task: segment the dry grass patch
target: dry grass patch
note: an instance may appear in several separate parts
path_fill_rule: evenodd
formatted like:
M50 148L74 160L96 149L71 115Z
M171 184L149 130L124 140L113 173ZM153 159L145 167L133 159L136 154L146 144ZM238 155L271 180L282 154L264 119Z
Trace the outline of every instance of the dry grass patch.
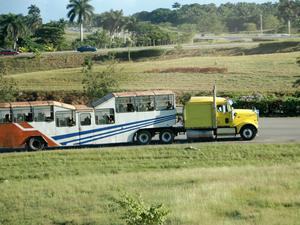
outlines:
M159 69L157 68L145 71L145 73L225 73L229 70L227 68L211 67L175 67L171 67L169 68L163 69Z

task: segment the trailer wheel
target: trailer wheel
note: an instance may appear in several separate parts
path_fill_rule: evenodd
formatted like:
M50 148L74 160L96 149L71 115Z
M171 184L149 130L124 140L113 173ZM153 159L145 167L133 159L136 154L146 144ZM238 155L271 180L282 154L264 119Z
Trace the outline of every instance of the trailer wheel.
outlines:
M33 137L29 139L27 143L27 146L29 150L36 151L43 150L45 148L46 144L44 140L40 137Z
M174 142L174 136L175 136L172 130L167 129L162 131L161 130L159 137L161 143L164 144L170 144Z
M243 127L242 128L240 132L240 134L243 140L250 140L254 139L257 133L257 131L255 127L251 125L246 125Z
M146 130L140 130L142 131L138 131L137 136L137 140L138 144L142 145L146 145L150 143L152 138L152 136L150 132Z

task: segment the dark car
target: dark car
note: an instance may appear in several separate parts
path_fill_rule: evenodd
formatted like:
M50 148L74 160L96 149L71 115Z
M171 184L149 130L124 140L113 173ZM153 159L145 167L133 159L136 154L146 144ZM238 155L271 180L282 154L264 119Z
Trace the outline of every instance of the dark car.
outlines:
M82 52L89 52L87 51L93 52L97 51L97 48L90 46L82 46L78 48L77 47L77 51Z
M6 50L2 50L0 51L0 55L17 55L20 53L17 51L8 49Z

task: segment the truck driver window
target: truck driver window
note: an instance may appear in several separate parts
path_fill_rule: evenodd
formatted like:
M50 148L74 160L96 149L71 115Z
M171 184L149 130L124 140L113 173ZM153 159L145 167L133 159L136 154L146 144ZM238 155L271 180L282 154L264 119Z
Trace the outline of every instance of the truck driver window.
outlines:
M80 116L80 125L83 126L87 126L91 125L91 114L89 113L81 113Z
M49 122L54 120L53 106L35 106L34 108L33 106L33 110L34 120L36 122Z
M218 105L217 107L217 111L220 112L224 113L228 112L227 107L227 105Z
M6 109L4 109L2 110L1 108L0 113L0 123L8 123L12 122L11 117L11 115L10 110Z
M154 96L137 96L135 100L136 106L137 111L139 112L154 111Z
M74 117L73 111L69 110L71 111L57 112L56 113L56 126L59 127L64 127L75 126L76 124Z
M97 125L114 124L115 122L115 120L114 109L100 109L95 111L95 120Z
M117 113L119 113L134 112L135 110L135 106L134 97L118 97L120 98L116 98L116 109Z
M158 95L156 96L155 97L155 101L156 109L157 111L168 110L173 110L174 108L174 95Z
M22 122L32 122L33 120L33 114L30 107L25 107L23 108L13 108L12 113L13 111L13 121L17 123Z

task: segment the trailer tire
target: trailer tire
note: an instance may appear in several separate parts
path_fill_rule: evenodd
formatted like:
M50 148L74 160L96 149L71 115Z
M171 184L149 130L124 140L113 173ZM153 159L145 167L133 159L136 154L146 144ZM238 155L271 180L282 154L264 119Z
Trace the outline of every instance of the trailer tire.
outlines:
M244 125L240 131L240 134L242 139L247 141L250 140L254 139L257 133L257 129L254 126L250 125L245 125L245 127Z
M173 131L169 129L164 129L166 130L162 130L159 135L160 142L163 144L172 144L174 141L174 136L175 136Z
M142 145L146 145L150 143L152 138L152 136L150 132L146 130L142 130L137 132L137 136L136 136L138 144Z
M27 142L27 148L32 151L39 151L44 149L46 145L45 141L40 137L31 137Z

